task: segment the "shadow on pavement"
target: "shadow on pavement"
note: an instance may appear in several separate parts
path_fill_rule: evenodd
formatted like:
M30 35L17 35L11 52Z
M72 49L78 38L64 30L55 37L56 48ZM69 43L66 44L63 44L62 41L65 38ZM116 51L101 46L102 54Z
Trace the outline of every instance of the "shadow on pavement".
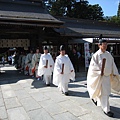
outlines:
M85 87L86 89L86 86L85 85L81 85L77 84L73 83L75 84L69 84L69 88L74 88Z
M116 95L111 94L110 97L115 98L120 98L120 96L116 94Z
M39 89L37 88L48 87L55 87L51 82L50 86L46 86L46 84L42 81L44 80L38 80L40 81L36 80L32 80L34 81L30 84L34 87L33 88Z
M69 96L78 97L82 97L89 98L89 95L87 91L86 92L74 91L70 91L69 89Z
M31 78L29 76L25 76L23 73L19 73L19 71L17 70L3 70L6 72L1 73L0 76L0 85L5 84L10 84L15 83L21 80L27 79Z
M117 118L120 119L120 108L112 106L110 108L112 109L110 110L114 112L114 114L113 118Z

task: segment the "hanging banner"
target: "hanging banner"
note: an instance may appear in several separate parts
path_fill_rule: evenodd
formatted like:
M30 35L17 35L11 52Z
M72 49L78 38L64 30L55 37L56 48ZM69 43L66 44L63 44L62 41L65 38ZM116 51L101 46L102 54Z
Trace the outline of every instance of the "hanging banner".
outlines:
M89 50L89 43L84 43L84 47L85 59L85 67L88 68L89 66L89 53L90 55Z

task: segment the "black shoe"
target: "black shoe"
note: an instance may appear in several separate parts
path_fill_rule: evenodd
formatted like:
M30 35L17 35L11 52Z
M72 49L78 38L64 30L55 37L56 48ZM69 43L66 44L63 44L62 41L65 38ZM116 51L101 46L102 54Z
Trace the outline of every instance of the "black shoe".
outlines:
M50 86L50 84L46 84L46 86Z
M97 100L95 103L94 99L92 99L93 103L97 106Z
M69 95L68 92L63 93L67 96Z
M103 113L110 117L113 117L114 113L110 111L106 113L105 112Z

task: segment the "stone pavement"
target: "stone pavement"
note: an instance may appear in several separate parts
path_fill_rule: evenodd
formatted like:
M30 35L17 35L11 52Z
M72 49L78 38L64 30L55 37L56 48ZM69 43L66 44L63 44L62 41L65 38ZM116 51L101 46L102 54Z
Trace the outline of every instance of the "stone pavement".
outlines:
M119 95L111 94L110 101L111 106L111 110L115 113L114 118L110 118L105 115L102 111L100 107L96 107L91 101L89 98L88 93L86 87L86 76L85 72L81 71L78 75L78 72L77 75L76 82L71 82L69 85L69 96L64 96L55 86L51 85L51 87L46 87L43 81L38 81L31 78L23 75L16 71L14 67L10 66L6 66L8 67L1 68L7 72L0 74L0 120L119 120L120 118L120 97Z

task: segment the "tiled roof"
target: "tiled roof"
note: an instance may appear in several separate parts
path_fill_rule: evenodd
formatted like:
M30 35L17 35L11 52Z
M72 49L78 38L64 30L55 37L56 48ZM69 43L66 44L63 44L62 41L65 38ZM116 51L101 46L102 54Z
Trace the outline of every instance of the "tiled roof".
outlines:
M39 20L37 21L43 21L56 22L60 22L60 21L56 19L49 14L45 13L35 13L25 12L21 12L7 11L0 11L0 18L2 19L6 19L4 18L8 19L6 18L10 19L14 19L18 20L16 19L27 20L37 20L35 21Z
M120 38L120 26L117 25L104 22L101 22L89 20L80 20L76 19L64 18L59 18L57 19L61 20L65 22L64 26L66 27L60 29L59 32L63 35L77 36L81 37L79 36L83 37L81 36L92 37L99 37L100 34L103 34L104 37L111 37Z
M28 4L29 3L25 4L18 2L3 2L3 0L0 0L0 19L3 23L4 21L7 22L5 21L9 22L9 20L11 21L13 20L14 22L17 21L15 22L20 21L18 22L22 21L20 22L25 21L34 22L34 23L36 22L37 24L41 22L53 24L57 24L60 25L64 23L60 21L55 18L48 13L45 8L43 8L42 4L40 5L41 4L32 3L28 2L30 3Z

